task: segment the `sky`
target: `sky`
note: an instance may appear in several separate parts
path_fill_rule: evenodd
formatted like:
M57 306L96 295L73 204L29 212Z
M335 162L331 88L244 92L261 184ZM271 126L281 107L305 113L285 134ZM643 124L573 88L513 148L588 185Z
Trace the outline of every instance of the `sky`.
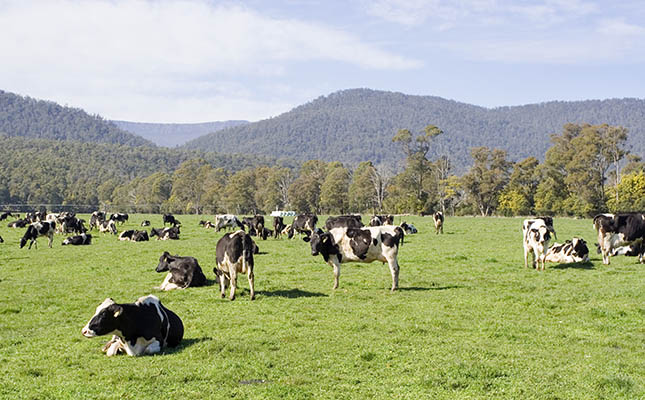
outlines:
M487 107L509 106L557 100L581 100L645 96L645 1L561 0L512 1L508 0L347 0L259 0L237 1L189 0L0 0L0 89L81 109L105 118L143 122L169 122L184 123L240 119L254 121L276 116L310 100L344 89L365 88L439 97Z

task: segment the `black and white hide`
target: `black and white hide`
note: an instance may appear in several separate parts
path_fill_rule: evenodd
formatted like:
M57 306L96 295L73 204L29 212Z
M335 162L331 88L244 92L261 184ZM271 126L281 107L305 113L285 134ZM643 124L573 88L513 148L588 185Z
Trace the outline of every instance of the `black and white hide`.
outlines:
M545 258L545 262L564 263L588 262L589 258L589 251L585 239L575 237L570 240L565 241L563 244L555 243L549 248L546 254Z
M221 296L225 297L226 288L230 283L230 299L234 301L237 284L237 277L238 273L246 273L247 275L250 287L250 296L251 300L255 299L254 284L254 243L251 237L243 231L240 230L235 232L225 234L217 243L216 248L216 259L217 265L213 270L216 276L216 281L220 286Z
M52 243L56 227L56 222L38 221L40 222L35 222L29 225L23 237L20 241L20 248L24 247L29 240L29 249L31 249L32 245L35 244L37 249L37 238L41 236L48 236L48 244L51 249L52 247Z
M181 257L176 255L172 256L167 252L164 252L160 258L158 266L156 268L156 272L160 272L169 271L159 290L167 291L175 289L184 289L188 287L197 287L206 285L206 278L196 258L190 257Z
M62 243L62 245L90 245L92 237L91 234L89 234L83 233L83 234L70 237L66 238Z

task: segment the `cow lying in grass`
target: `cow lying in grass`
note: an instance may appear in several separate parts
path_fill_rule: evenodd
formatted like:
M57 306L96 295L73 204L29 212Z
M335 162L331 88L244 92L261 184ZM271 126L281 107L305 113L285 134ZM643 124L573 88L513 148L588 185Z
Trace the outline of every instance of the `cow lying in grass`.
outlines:
M91 234L89 234L83 233L83 234L70 237L66 238L62 243L62 245L90 245L92 237Z
M197 259L190 257L171 256L168 252L164 252L160 258L158 266L156 268L156 272L160 272L169 271L165 279L161 285L160 290L168 291L175 289L184 289L188 287L193 287L204 286L206 283L206 278L201 268L198 263Z
M588 262L589 251L585 241L581 238L574 237L572 240L567 240L564 244L554 243L549 249L546 254L545 258L545 262L565 263Z

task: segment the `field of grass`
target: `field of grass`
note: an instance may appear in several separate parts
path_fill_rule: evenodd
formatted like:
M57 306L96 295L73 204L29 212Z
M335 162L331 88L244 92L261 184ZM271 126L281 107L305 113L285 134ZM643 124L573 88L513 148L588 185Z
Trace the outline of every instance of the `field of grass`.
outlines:
M645 265L639 265L636 258L617 257L606 267L595 252L595 235L590 220L554 219L560 242L575 235L585 238L591 248L591 264L549 265L544 273L524 268L520 218L446 218L444 235L434 235L431 218L409 217L421 233L407 236L400 253L400 291L390 293L391 278L386 264L342 264L339 290L332 291L333 272L320 256L311 257L309 245L301 240L258 240L261 254L256 256L256 301L250 302L247 278L240 279L236 301L221 299L214 283L215 245L221 235L197 226L198 216L177 216L183 223L180 241L118 242L117 237L95 233L92 246L61 246L62 237L57 234L52 250L41 237L38 249L18 249L18 242L24 231L0 227L5 243L0 244L0 398L13 399L129 399L278 398L301 399L408 399L431 398L458 399L645 399ZM131 302L151 292L182 318L185 328L183 344L158 355L134 358L123 355L108 358L99 350L109 337L86 339L79 332L106 296L118 302ZM164 292L156 290L165 275L154 271L162 251L197 258L210 282L206 287ZM119 229L137 227L141 220L150 219L157 228L162 216L131 215L130 223Z

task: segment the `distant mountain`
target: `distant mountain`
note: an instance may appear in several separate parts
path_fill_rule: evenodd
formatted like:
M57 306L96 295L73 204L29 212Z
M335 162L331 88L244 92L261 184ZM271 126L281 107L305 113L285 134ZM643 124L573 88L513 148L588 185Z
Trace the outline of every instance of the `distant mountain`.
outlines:
M177 123L146 123L122 121L114 120L113 123L117 125L121 129L143 137L161 146L170 147L178 146L203 135L215 132L225 128L248 124L248 121L236 120L223 121L199 123L189 123L185 124Z
M0 133L10 136L59 140L70 140L97 143L108 143L135 146L153 146L153 143L143 138L124 131L113 124L96 115L90 115L80 109L61 106L53 102L34 99L7 92L0 90Z
M517 160L532 156L542 159L550 144L549 134L561 132L565 122L620 125L629 129L629 149L636 154L645 156L645 99L622 99L575 101L571 102L557 101L537 104L489 109L432 96L417 96L365 89L350 89L323 96L276 117L212 133L188 142L185 148L218 151L231 151L244 154L255 153L281 158L336 160L351 164L366 160L377 163L400 164L404 156L391 139L399 129L406 128L418 133L428 124L437 125L445 134L437 138L430 155L448 154L458 174L471 165L470 148L477 146L488 146L507 150L511 159Z

